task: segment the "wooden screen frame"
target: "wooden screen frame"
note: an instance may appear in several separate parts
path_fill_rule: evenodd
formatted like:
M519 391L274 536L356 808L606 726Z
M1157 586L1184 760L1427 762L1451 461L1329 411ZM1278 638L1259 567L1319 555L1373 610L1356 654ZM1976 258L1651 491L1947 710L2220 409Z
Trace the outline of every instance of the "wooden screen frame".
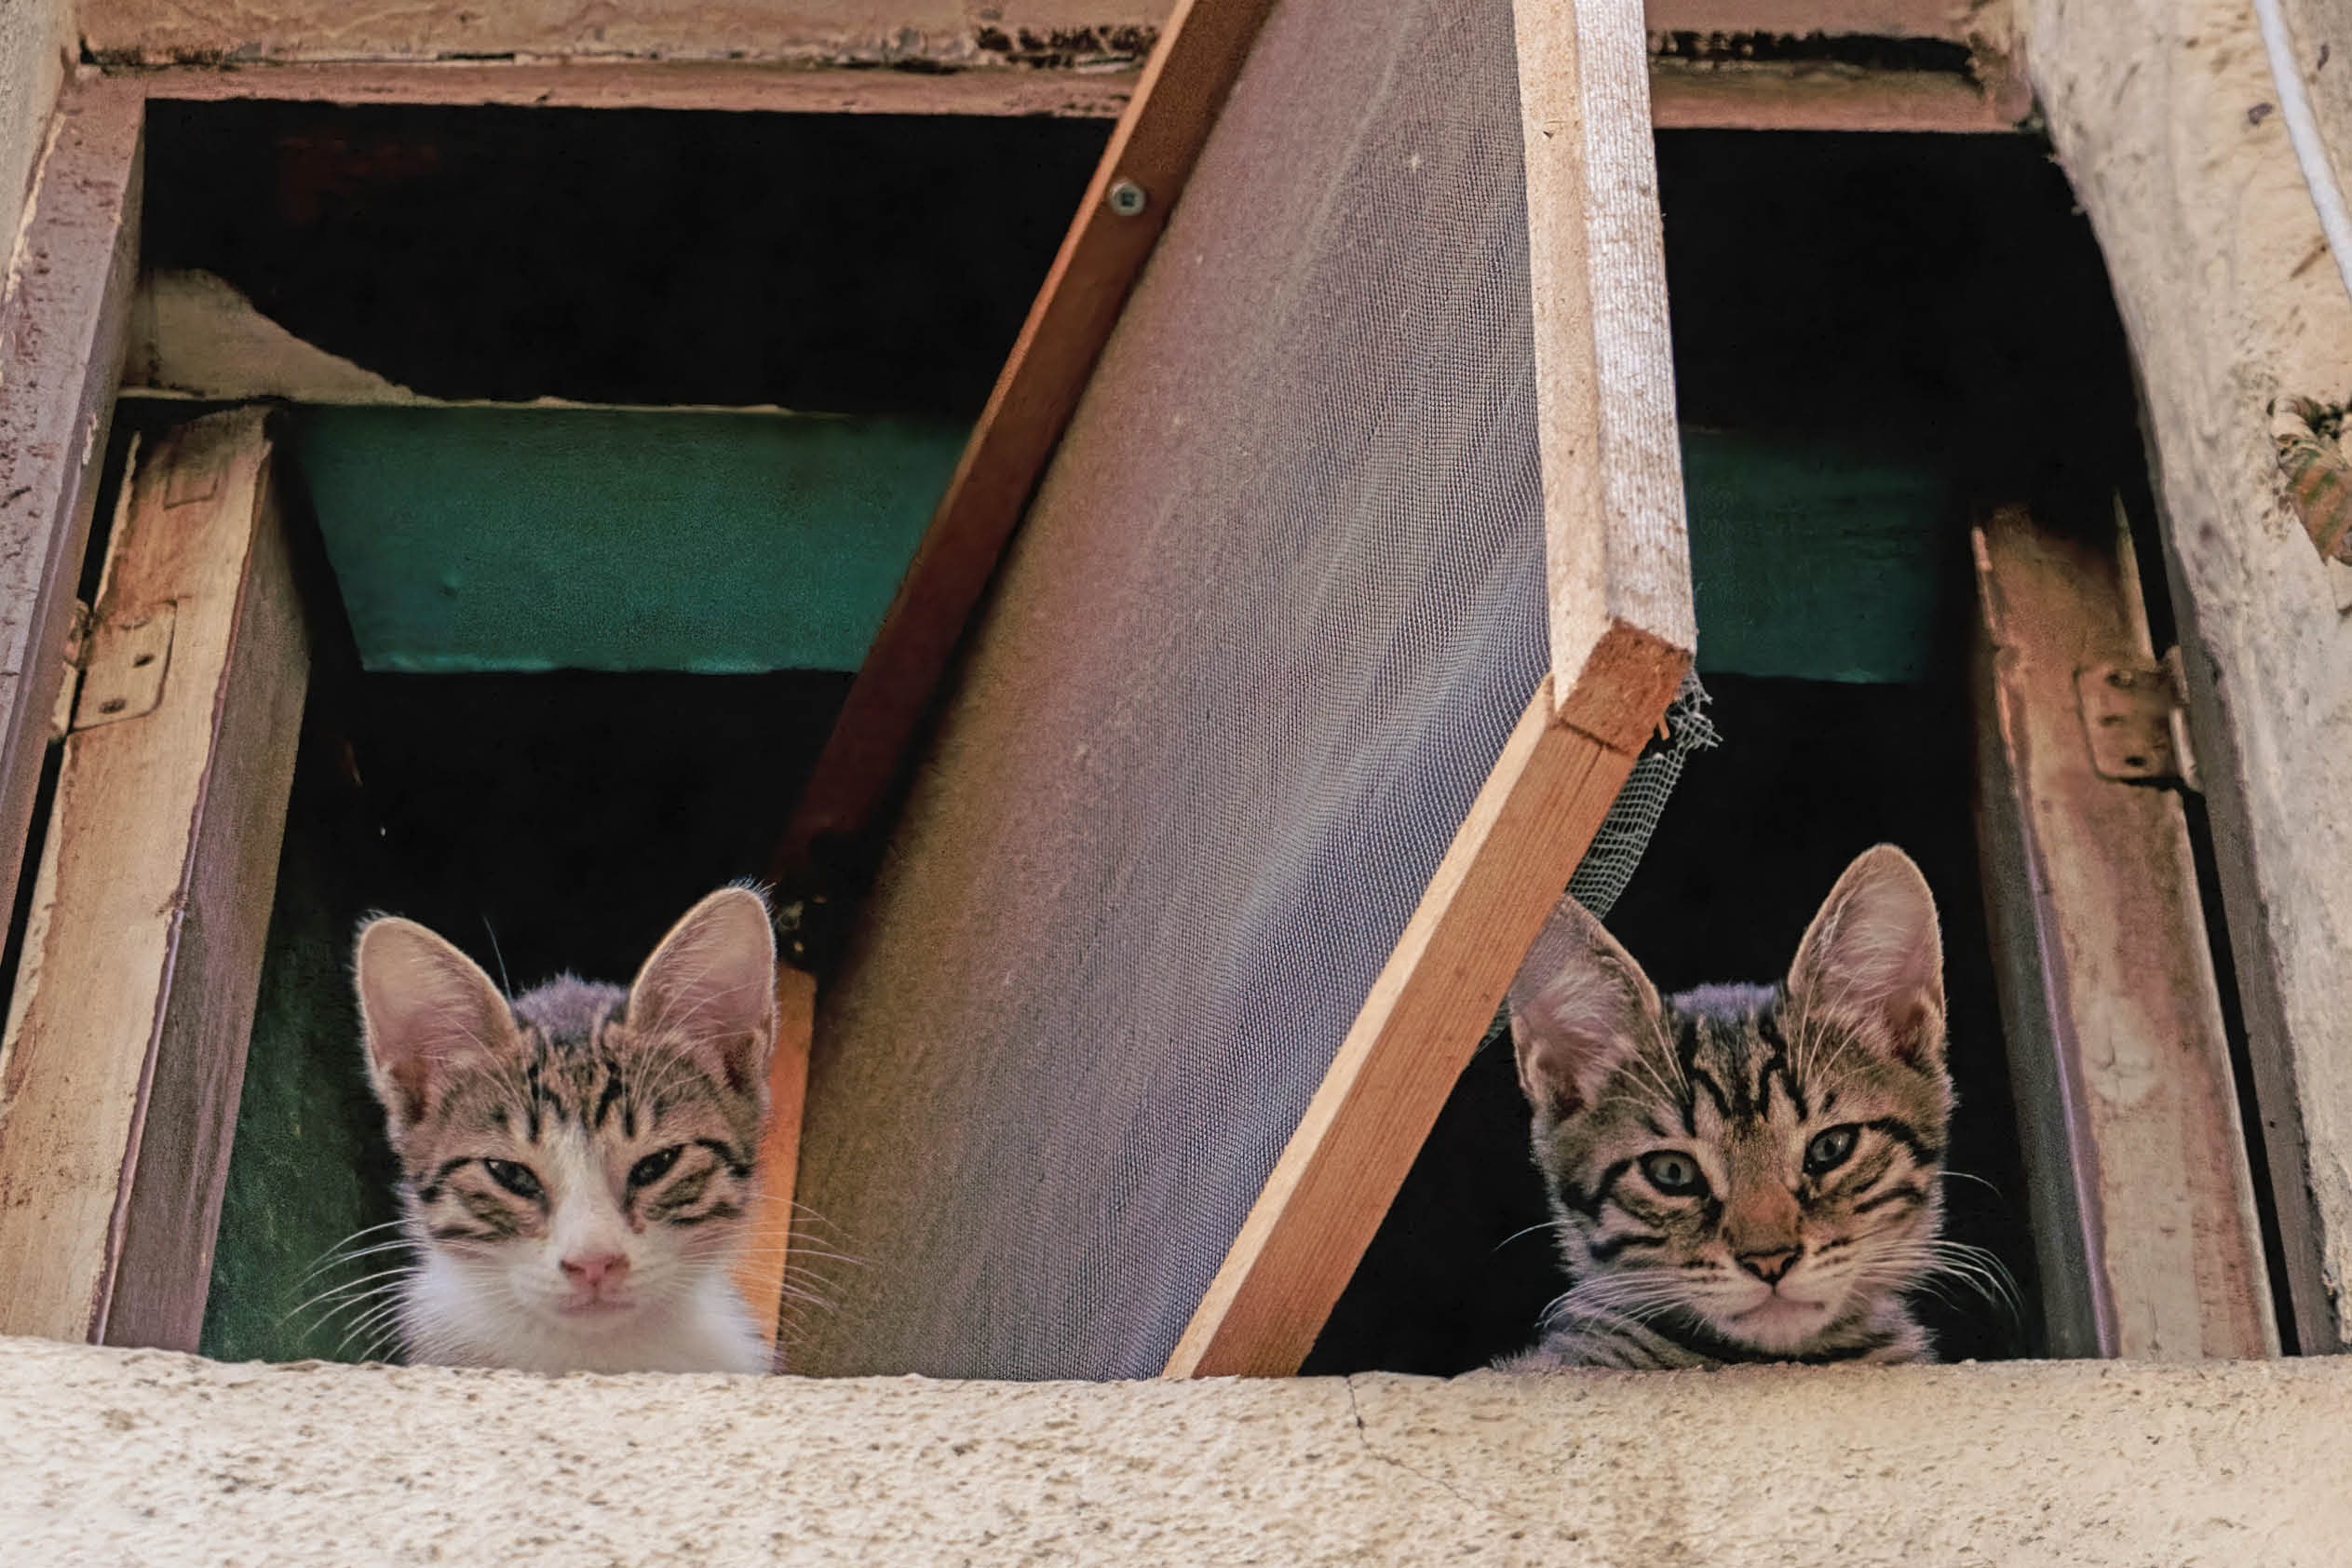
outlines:
M1642 11L1637 0L1519 0L1515 6L1528 193L1552 671L1538 686L1166 1369L1169 1376L1294 1372L1349 1278L1517 967L1690 665L1695 642ZM845 845L854 880L870 856L949 662L1076 405L1127 297L1268 10L1271 0L1183 0L1156 50L798 807L777 865L783 886L830 892ZM1146 196L1141 214L1114 210L1110 194L1131 182Z
M1524 955L1690 666L1696 646L1642 16L1638 0L1514 0L1528 206L1551 663L1222 1265L1163 1372L1169 1377L1295 1373L1361 1259Z

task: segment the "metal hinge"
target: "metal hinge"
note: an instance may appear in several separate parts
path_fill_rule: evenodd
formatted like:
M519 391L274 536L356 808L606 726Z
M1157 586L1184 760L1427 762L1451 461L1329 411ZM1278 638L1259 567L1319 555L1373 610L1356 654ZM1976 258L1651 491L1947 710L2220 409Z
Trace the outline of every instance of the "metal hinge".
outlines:
M2176 646L2156 662L2116 662L2086 667L2076 672L2078 702L2095 770L2104 778L2126 782L2202 791L2187 728L2180 651Z
M78 692L73 697L68 733L85 731L144 715L159 707L176 621L176 605L168 600L142 611L134 618L121 620L87 615L81 626Z

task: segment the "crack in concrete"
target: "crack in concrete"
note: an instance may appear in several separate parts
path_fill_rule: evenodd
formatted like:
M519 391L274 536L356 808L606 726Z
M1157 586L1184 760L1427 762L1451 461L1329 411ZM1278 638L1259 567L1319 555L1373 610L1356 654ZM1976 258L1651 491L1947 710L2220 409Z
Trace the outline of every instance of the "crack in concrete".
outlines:
M1380 1450L1372 1441L1358 1397L1356 1373L1343 1378L1359 1443L1367 1455L1438 1488L1467 1507L1489 1516L1500 1523L1510 1525L1523 1533L1532 1521L1492 1498L1472 1497L1445 1478L1422 1469Z

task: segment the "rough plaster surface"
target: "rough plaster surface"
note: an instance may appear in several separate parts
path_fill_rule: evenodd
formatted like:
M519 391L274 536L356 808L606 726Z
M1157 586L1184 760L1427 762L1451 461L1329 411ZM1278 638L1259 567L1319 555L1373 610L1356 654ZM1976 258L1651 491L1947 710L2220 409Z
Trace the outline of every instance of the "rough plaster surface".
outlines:
M2100 239L2137 363L2192 690L2196 739L2212 808L2228 924L2253 1055L2263 1126L2284 1230L2294 1315L2306 1351L2345 1343L2342 1290L2352 1266L2352 681L2351 569L2325 563L2282 503L2266 409L2282 393L2339 401L2352 387L2352 312L2288 141L2252 12L2244 0L2035 0L2021 8L2025 57L2058 153ZM2335 70L2352 69L2352 12L2333 7Z
M316 347L261 313L238 290L215 275L198 270L153 270L143 275L134 304L131 338L123 385L205 398L230 399L270 397L314 403L415 404L430 400L352 361Z
M742 59L830 62L1063 65L1131 61L1144 52L1173 0L483 0L472 5L442 0L82 0L78 20L84 43L101 59L160 63L175 61L426 59L450 56L608 56L691 60Z
M13 248L34 165L42 149L72 34L73 0L0 0L0 269Z
M1078 1385L640 1376L561 1378L422 1369L223 1365L179 1356L0 1339L0 1533L11 1562L1247 1562L1480 1561L1573 1564L2339 1564L2352 1522L2339 1461L2352 1361L2322 1359L2166 1367L2076 1362L1947 1368L1752 1369L1727 1372Z

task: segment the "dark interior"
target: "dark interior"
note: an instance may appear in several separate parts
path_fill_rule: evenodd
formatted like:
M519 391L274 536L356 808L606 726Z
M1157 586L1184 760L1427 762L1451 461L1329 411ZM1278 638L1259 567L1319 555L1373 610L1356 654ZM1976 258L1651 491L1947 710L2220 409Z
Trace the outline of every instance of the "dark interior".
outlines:
M293 333L429 397L509 400L551 397L595 403L764 405L827 412L974 416L986 398L1109 133L1108 122L1045 117L843 115L329 105L256 101L155 104L147 150L146 260L150 267L215 272Z

